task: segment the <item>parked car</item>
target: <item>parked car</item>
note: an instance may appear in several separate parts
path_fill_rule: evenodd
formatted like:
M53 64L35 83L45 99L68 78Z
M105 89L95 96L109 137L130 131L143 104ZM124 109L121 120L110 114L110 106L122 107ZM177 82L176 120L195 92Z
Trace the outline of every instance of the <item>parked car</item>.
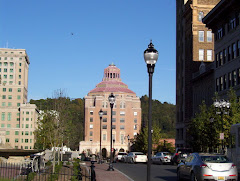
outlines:
M183 161L178 165L177 170L177 176L178 180L184 180L188 179L200 181L207 180L226 180L237 181L238 177L237 166L224 155L215 154L203 153L193 153L184 161Z
M177 165L179 164L181 160L185 160L192 152L192 149L190 148L177 148L176 151L172 157L172 161L171 159L172 164L177 164Z
M171 154L168 152L160 152L156 153L152 158L152 162L156 164L158 164L171 163Z
M118 152L118 153L114 158L114 162L122 161L123 156L126 156L128 154L124 152Z
M132 152L128 153L128 155L124 157L124 162L129 163L137 163L139 162L146 163L148 159L147 158L147 157L144 153L140 152Z

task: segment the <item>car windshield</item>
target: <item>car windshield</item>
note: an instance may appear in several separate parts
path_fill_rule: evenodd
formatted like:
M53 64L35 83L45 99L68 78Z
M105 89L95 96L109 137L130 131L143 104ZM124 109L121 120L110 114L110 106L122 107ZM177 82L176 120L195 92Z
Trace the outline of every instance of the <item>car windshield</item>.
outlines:
M142 153L135 153L135 155L145 155Z
M229 161L229 160L226 156L218 155L220 156L217 155L215 156L201 156L201 158L203 162L214 163L228 163Z
M170 155L170 153L163 153L164 156L166 156Z
M127 153L118 153L118 155L127 155Z

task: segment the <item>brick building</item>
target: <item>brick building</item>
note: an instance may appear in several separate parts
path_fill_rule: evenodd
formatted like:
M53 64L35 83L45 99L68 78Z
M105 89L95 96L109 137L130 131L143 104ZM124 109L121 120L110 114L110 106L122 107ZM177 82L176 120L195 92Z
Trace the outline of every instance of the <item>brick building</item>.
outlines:
M209 64L214 61L214 38L210 29L209 29L203 24L202 20L211 9L215 7L219 0L176 0L176 49L176 114L176 147L188 147L188 139L190 138L187 134L187 128L194 114L197 110L200 103L204 100L209 101L210 97L213 93L213 88L209 87L204 90L202 88L211 84L211 80L204 79L200 76L210 77L213 81L213 77Z
M130 90L126 84L121 81L120 74L120 70L113 63L104 69L104 73L102 81L92 90L88 94L85 98L85 141L80 141L80 152L84 151L89 154L91 153L98 154L100 149L100 129L101 129L102 136L101 144L103 156L108 156L110 152L110 147L111 111L108 99L109 95L112 93L115 95L116 99L113 109L113 123L112 130L113 146L117 151L121 150L126 151L130 149L130 141L139 131L141 127L141 105L140 98L136 96L134 92ZM99 113L101 108L104 114L102 120L102 128L100 128L100 120Z

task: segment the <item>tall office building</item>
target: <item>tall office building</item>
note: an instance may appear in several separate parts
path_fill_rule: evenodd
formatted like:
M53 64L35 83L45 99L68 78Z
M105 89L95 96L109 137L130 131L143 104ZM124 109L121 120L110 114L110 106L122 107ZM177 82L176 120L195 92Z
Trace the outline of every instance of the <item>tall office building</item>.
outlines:
M202 22L202 20L211 9L215 7L219 0L176 0L176 70L176 114L176 147L189 147L188 143L190 137L187 134L187 128L196 110L197 109L193 109L198 106L193 100L198 100L199 104L201 102L199 97L206 94L196 89L198 89L196 85L197 84L202 87L201 77L194 75L194 73L205 71L205 67L209 64L214 61L214 49L213 36L211 30L206 27ZM213 91L212 88L209 92L207 89L205 93L210 92L210 94L206 96L206 99L209 99ZM206 80L205 85L207 88L208 84ZM204 97L200 97L202 101ZM195 89L195 93L193 92Z
M3 148L28 149L34 149L34 136L33 132L37 124L38 113L36 105L27 103L28 85L28 71L30 62L25 49L16 49L0 48L0 108L1 121L0 132L0 146Z
M120 70L113 63L104 69L104 73L102 81L92 90L88 94L85 98L85 141L80 142L80 152L84 151L87 153L99 153L100 147L100 130L101 134L102 151L103 155L108 156L110 152L110 142L111 120L111 110L108 98L112 92L116 98L116 100L113 109L112 121L113 123L112 130L113 148L117 151L121 150L126 151L130 149L130 141L139 131L141 127L141 105L140 98L136 96L134 92L130 90L126 84L121 81L120 74ZM102 108L103 114L102 122L102 126L100 129L100 121L99 112Z

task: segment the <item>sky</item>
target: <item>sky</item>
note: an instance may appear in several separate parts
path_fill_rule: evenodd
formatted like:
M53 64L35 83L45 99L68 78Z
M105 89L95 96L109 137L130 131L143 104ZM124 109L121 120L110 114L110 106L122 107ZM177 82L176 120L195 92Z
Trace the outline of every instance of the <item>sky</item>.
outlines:
M175 63L176 55L176 9L175 0L60 0L0 0L0 47L5 48L26 49L28 55L30 60L28 85L28 100L32 99L36 100L41 99L52 98L56 90L62 89L68 97L73 99L78 98L83 98L102 81L104 70L109 64L114 63L121 71L121 79L130 89L136 93L138 97L149 94L148 89L149 77L147 71L147 67L143 57L143 53L152 39L155 48L159 53L159 57L155 67L153 78L152 98L159 101L175 104L176 100L175 92L176 86L176 67Z

